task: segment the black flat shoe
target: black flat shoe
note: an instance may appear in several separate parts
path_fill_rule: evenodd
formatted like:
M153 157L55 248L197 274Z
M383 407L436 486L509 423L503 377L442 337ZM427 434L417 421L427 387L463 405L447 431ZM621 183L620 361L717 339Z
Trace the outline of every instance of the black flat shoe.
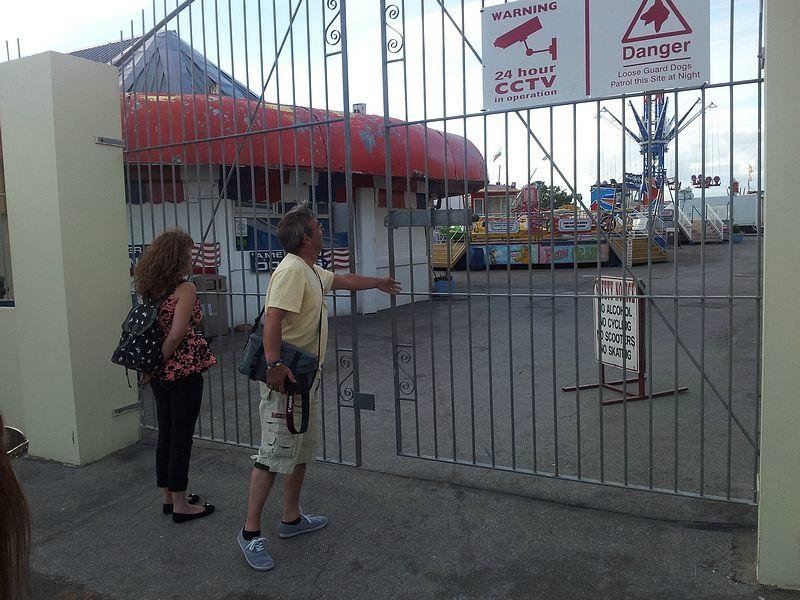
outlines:
M193 505L199 504L200 499L200 495L193 493L191 493L186 496L188 504ZM163 514L168 515L173 514L173 503L163 503L162 508Z
M174 523L182 523L193 520L205 517L211 514L215 511L215 506L208 503L203 504L204 509L202 513L190 514L177 513L173 512L172 519Z

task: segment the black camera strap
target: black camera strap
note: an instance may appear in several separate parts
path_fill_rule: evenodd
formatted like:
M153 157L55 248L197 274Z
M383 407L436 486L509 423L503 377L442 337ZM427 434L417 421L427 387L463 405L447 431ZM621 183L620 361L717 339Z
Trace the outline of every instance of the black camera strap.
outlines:
M298 375L295 370L300 357L297 353L292 363L288 365L296 379L311 377L311 381L297 381L297 384L292 384L289 380L285 380L286 394L285 411L287 427L292 434L298 434L307 432L310 414L310 395L312 386L317 375L316 372L306 375ZM318 325L318 345L317 358L321 357L321 330L323 309L325 300L324 293L324 288L319 275L316 270L312 268L319 281L321 294L321 301ZM294 419L294 412L296 401L299 396L302 406L302 410L301 425L299 430L296 429ZM293 387L298 384L299 390L303 390L299 394L295 393Z

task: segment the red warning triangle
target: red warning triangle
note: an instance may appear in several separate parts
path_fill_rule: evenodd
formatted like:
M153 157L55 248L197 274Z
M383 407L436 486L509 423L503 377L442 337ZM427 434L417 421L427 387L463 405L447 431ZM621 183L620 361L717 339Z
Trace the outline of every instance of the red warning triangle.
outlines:
M643 0L622 39L622 43L630 43L692 33L691 28L672 0ZM632 36L632 32L642 21L648 28L652 27L655 33ZM662 30L665 23L675 24L671 27ZM650 2L654 3L645 12L645 9ZM674 22L673 16L677 18L679 24Z

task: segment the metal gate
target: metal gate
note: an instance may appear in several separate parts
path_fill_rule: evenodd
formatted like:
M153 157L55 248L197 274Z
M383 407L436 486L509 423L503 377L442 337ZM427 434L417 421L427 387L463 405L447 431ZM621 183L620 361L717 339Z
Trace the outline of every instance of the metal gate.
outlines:
M247 1L185 0L171 10L155 6L112 44L75 53L80 56L119 66L122 95L126 197L128 202L131 269L147 244L163 229L178 225L195 238L194 279L204 311L204 323L219 363L207 373L202 408L196 432L200 438L250 447L260 444L258 387L236 371L241 350L264 298L269 273L283 256L274 231L280 216L301 201L308 201L325 229L326 248L319 260L325 267L355 270L356 262L350 134L345 4L334 0ZM322 394L322 461L361 465L361 418L355 401L359 396L358 309L355 294L332 294L328 301L333 317ZM156 426L151 393L142 389L144 426Z
M390 272L405 274L420 254L430 260L431 274L407 280L406 304L392 303L392 328L397 452L400 456L747 503L756 503L761 350L762 122L762 2L715 2L712 8L712 82L692 89L669 90L523 110L482 110L480 13L486 3L439 0L381 3L380 13L385 139L411 139L413 128L423 126L424 169L410 167L408 144L387 149L387 173L398 161L407 167L387 180ZM638 285L620 293L619 305L634 301L641 306L639 338L623 336L621 369L600 366L595 340L610 293L600 279ZM468 162L475 147L486 160L478 182L470 175ZM408 204L409 190L425 197L427 212ZM646 380L634 374L634 358L646 368ZM459 171L457 176L434 174L441 161L444 172ZM531 48L528 52L554 52L555 38L549 48ZM457 145L438 142L459 135ZM638 338L641 350L629 353Z

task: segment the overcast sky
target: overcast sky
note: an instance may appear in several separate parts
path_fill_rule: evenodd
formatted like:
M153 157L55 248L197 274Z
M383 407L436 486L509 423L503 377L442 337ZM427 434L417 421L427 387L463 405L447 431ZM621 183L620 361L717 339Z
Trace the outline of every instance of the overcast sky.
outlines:
M389 64L389 113L398 118L434 119L482 110L481 65L435 0L406 0L404 48L406 62ZM12 58L19 38L23 56L47 50L66 52L115 40L130 35L131 19L137 36L165 14L164 1L159 0L153 16L153 4L139 0L26 0L0 0L0 43L8 39ZM194 47L203 52L201 8L205 9L206 55L259 93L264 75L260 66L262 57L267 72L275 55L275 28L279 42L288 26L290 8L298 0L230 0L232 18L228 20L228 0L196 0L192 9ZM273 101L280 92L281 102L315 106L341 108L342 100L338 56L323 60L324 29L335 11L321 12L327 0L312 0L302 5L293 32L295 62L293 71L289 46L281 53L279 76L271 78L265 97ZM560 168L585 196L589 185L597 179L621 178L623 134L607 120L601 120L599 167L596 128L596 103L579 105L575 112L578 145L573 144L573 108L565 107L554 110L553 153ZM733 113L733 175L745 185L748 164L757 167L757 129L756 86L736 87L731 114L728 88L708 91L706 100L718 106L706 114L706 173L721 176L725 185L709 194L724 195L730 167L730 117ZM489 178L505 180L524 183L530 176L550 182L550 168L534 141L530 141L517 114L509 114L507 136L505 116L469 119L465 133L487 158ZM383 114L379 0L348 0L350 102L366 102L368 113ZM734 37L734 81L757 77L758 20L759 0L735 0ZM729 80L730 0L711 0L711 82ZM683 133L679 141L679 173L684 186L701 168L700 119ZM459 26L463 20L467 40L477 52L481 53L480 1L445 0L445 6ZM550 145L549 109L531 110L530 125L543 144ZM626 147L626 171L642 172L638 148L628 141ZM190 40L188 14L185 10L179 23L173 19L168 28L181 30L181 37ZM699 96L699 91L680 94L681 115ZM448 131L464 135L462 120L447 122ZM620 101L608 102L608 106L618 117L623 113ZM667 157L669 175L674 171L674 149ZM423 1L425 9L424 61L425 75L423 79ZM215 25L219 25L220 51L217 55ZM431 121L430 126L442 130L443 121ZM168 0L167 13L176 6L176 0ZM501 148L502 156L493 163L492 156ZM328 66L328 85L324 84L324 66ZM263 31L258 31L259 6ZM0 50L0 60L5 60L5 45ZM401 31L402 20L391 21ZM553 183L565 186L557 175ZM244 14L249 32L244 35Z

